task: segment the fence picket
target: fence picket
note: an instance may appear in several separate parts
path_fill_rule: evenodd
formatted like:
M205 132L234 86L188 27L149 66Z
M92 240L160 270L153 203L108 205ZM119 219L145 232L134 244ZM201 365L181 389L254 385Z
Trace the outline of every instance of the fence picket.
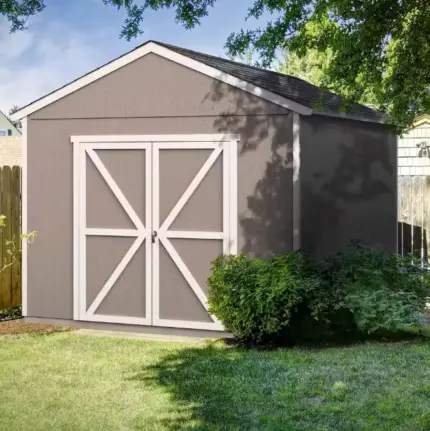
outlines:
M9 241L11 240L12 232L11 222L12 220L11 193L11 182L12 172L10 166L3 166L2 169L3 173L2 182L3 206L1 212L6 218L5 220L6 224L3 228L4 236L2 245L3 251L3 266L1 276L2 276L3 292L3 306L7 307L12 305L12 280L11 275L12 273L10 265L12 259L8 251L10 247Z
M0 272L0 309L21 305L21 243L20 239L21 231L21 168L17 166L12 167L6 166L0 167L0 214L6 216L5 220L6 226L0 230L0 268L4 268L5 265L12 264ZM12 258L6 251L14 249L16 260L12 262ZM8 244L10 240L14 244Z
M12 306L16 306L21 305L21 252L20 254L21 247L21 243L20 239L21 235L21 211L20 180L21 168L15 165L12 169L12 182L11 186L12 212L11 221L12 235L12 239L16 256L11 269Z

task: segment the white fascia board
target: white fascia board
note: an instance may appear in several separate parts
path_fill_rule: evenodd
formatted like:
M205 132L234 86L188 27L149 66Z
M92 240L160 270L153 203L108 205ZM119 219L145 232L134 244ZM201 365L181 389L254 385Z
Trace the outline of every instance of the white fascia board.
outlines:
M12 121L16 121L25 117L101 78L138 59L150 53L153 53L167 59L235 87L259 97L280 106L303 115L311 115L313 110L298 103L259 87L195 60L152 42L148 42L142 46L83 76L55 91L30 104L11 115Z

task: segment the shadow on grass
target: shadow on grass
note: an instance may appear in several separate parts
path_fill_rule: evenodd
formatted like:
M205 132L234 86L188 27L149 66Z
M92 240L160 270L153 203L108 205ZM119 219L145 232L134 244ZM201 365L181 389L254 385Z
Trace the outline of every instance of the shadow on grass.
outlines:
M260 425L268 421L275 421L277 426L284 421L280 416L285 415L285 403L279 405L279 398L272 393L271 375L281 375L288 371L289 363L276 363L268 358L261 357L261 352L254 352L236 348L226 348L216 343L201 347L187 348L166 356L154 366L148 367L130 378L147 384L166 388L175 404L174 410L166 411L165 416L159 419L161 424L169 430L260 429Z
M146 387L163 388L173 403L168 403L163 415L157 417L157 423L165 430L232 430L240 429L289 430L304 429L308 426L321 426L327 419L335 427L338 420L349 421L348 416L321 416L318 405L324 397L324 403L330 403L330 393L324 388L339 380L366 378L369 363L375 360L382 361L386 351L403 358L404 354L398 347L412 348L421 339L408 337L409 341L397 344L375 344L368 358L367 347L356 346L359 350L339 349L339 353L333 350L309 348L303 349L280 349L273 351L250 350L234 347L227 347L221 342L181 349L162 357L156 364L143 369L131 376L130 380L140 382ZM355 368L350 364L357 360Z

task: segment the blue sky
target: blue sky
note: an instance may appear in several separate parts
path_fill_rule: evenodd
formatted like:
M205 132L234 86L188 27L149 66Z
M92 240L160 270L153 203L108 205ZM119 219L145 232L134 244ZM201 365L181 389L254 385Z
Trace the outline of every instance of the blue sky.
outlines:
M12 105L22 106L79 76L109 61L149 39L162 41L208 53L225 56L224 44L229 34L242 28L253 28L267 22L268 16L258 22L254 20L245 21L246 11L254 0L218 0L208 16L202 22L201 26L189 31L174 23L174 10L165 10L148 13L143 24L145 32L142 36L129 42L118 38L125 15L110 6L104 6L101 0L46 0L47 7L45 11L30 20L27 31L9 34L8 22L0 21L0 38L2 49L0 60L0 109L6 113Z

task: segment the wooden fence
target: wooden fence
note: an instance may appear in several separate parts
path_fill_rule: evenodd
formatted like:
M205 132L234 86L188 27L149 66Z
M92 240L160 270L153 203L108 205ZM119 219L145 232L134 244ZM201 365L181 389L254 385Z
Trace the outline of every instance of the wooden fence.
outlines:
M403 255L411 253L425 261L429 261L430 227L430 176L407 175L409 176L398 176L398 252Z
M0 309L21 305L21 242L20 238L21 232L21 168L17 166L4 166L0 168L0 214L6 217L5 221L6 226L1 229L0 235Z

